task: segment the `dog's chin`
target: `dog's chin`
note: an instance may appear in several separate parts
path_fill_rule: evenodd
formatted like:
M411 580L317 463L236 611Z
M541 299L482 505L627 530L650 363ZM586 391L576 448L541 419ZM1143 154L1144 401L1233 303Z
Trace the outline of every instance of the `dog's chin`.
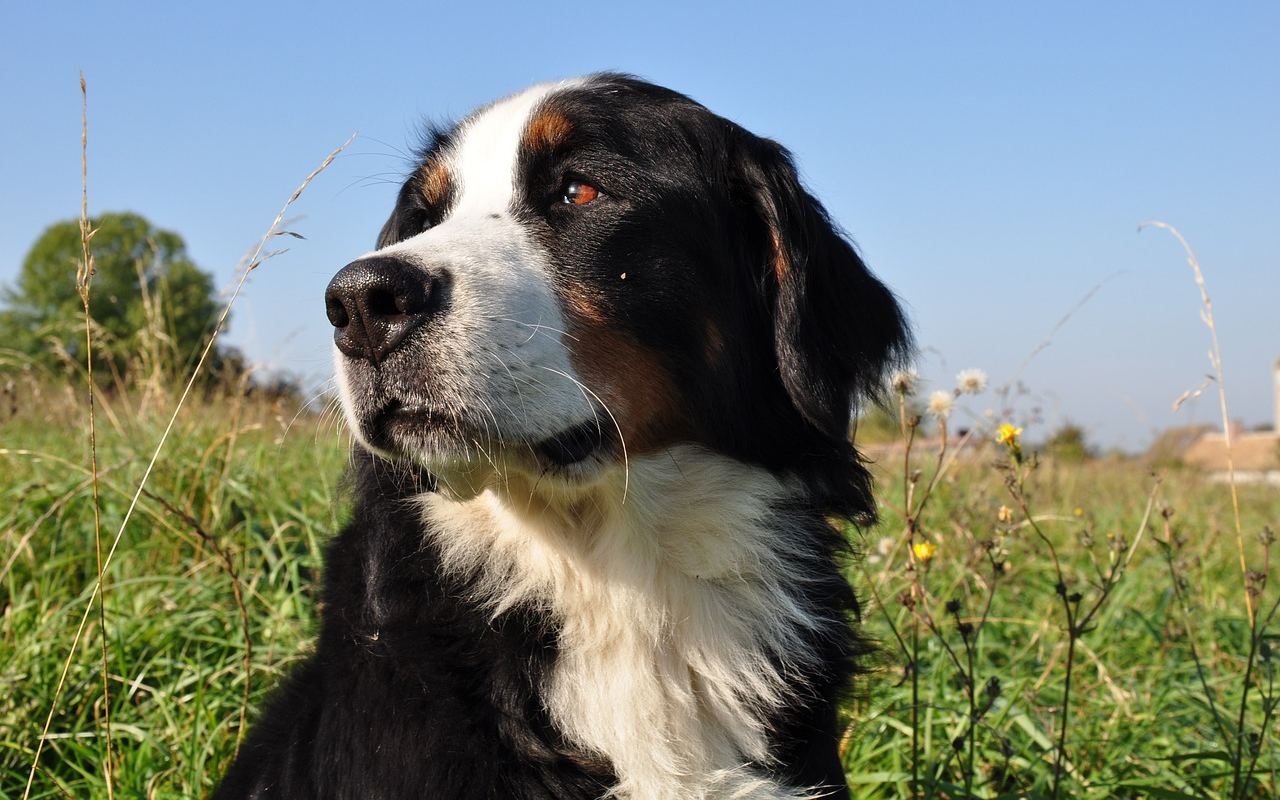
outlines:
M450 499L467 500L500 483L506 484L517 475L549 488L553 485L568 487L596 482L611 467L618 466L614 435L591 419L546 436L514 436L498 438L482 427L470 425L459 418L392 405L361 423L361 443L384 460L410 462L427 470L435 479L436 490Z

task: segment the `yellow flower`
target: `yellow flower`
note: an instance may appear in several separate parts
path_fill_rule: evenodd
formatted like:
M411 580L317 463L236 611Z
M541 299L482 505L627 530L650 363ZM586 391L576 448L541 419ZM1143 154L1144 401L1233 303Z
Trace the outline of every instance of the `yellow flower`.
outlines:
M912 551L918 561L927 562L933 558L938 548L933 543L927 542L918 542L912 545Z
M1023 429L1012 424L1008 423L1001 423L997 431L996 441L998 444L1014 446L1018 445L1018 437L1023 433Z
M1001 505L998 511L998 520L1003 523L1010 523L1013 519L1013 510L1005 505Z
M1084 512L1083 508L1079 507L1076 507L1073 512L1074 516L1079 517L1083 516Z

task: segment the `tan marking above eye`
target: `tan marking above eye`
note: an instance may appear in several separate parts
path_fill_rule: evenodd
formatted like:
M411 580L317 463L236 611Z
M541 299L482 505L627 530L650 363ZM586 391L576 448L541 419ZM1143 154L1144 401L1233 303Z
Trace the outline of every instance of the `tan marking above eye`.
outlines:
M588 204L597 199L599 192L593 185L580 181L570 181L564 186L562 203L581 206Z
M532 119L526 127L523 136L523 143L525 147L535 151L542 151L553 150L561 145L568 137L572 130L572 125L564 115L556 111L550 110L545 110Z
M421 183L424 198L428 204L435 204L441 202L449 194L451 179L448 169L442 161L434 159L423 167Z

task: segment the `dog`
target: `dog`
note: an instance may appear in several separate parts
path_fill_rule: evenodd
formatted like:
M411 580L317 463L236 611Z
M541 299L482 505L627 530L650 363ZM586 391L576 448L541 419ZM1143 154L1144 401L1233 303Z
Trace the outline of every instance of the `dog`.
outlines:
M838 523L867 524L875 513L869 476L849 438L851 416L910 352L910 333L900 306L800 182L790 154L678 93L622 74L599 74L533 88L483 107L452 128L433 129L372 252L340 269L325 292L343 411L353 436L353 518L327 549L318 646L275 691L222 781L215 798L631 798L638 799L847 797L836 710L871 648L856 628L857 600L842 572L848 545Z

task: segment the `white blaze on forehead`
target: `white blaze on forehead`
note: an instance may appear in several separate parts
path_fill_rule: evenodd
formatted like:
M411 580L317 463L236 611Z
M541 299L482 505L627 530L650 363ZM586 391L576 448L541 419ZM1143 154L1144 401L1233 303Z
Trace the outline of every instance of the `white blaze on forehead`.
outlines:
M540 84L489 106L463 125L450 157L452 175L459 195L451 215L503 212L508 209L515 194L517 163L522 135L533 113L550 94L578 83L572 81L553 84Z

